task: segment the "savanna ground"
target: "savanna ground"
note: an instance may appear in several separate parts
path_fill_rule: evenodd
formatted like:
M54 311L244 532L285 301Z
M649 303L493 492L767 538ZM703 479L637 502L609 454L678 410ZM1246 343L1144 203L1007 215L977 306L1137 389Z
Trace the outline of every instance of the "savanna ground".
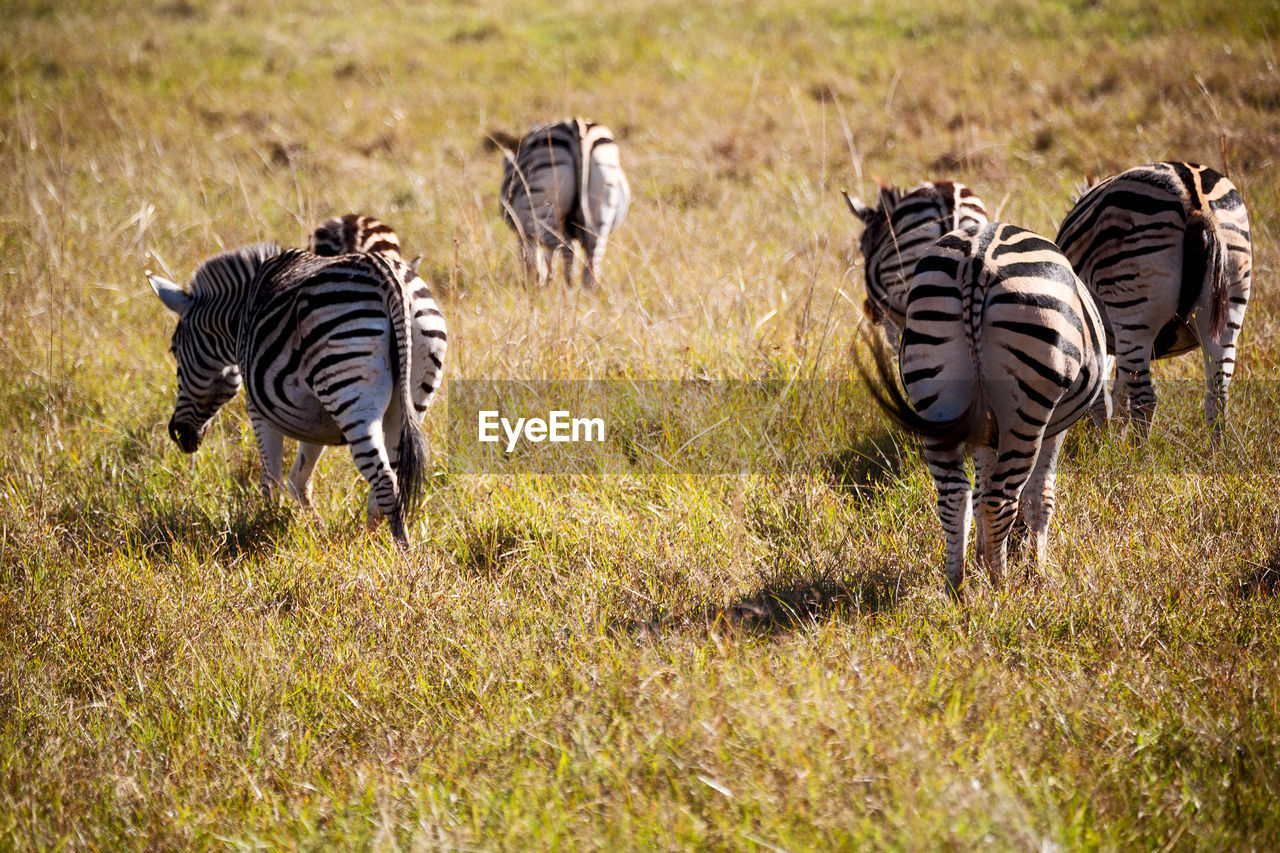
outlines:
M1274 849L1280 845L1280 486L1278 231L1280 208L1280 7L1274 0L928 3L778 1L697 6L685 2L433 4L38 2L4 3L0 298L0 848L53 848L908 849ZM1164 395L1150 443L1080 425L1068 441L1045 574L994 590L974 576L963 609L940 597L942 537L919 452L868 409L867 398L785 425L793 445L836 433L824 451L730 477L665 470L551 477L465 473L445 453L446 399L427 418L435 475L408 557L362 529L365 488L344 451L327 454L316 477L320 521L258 495L256 456L241 400L227 407L199 455L183 457L164 432L174 396L169 318L140 275L149 264L184 282L202 258L265 237L299 246L319 218L356 209L392 223L440 297L450 325L449 378L851 380L862 287L855 226L837 191L947 177L971 183L1006 220L1052 235L1079 181L1158 159L1195 159L1221 168L1224 158L1252 213L1256 278L1227 438L1215 447L1201 418L1198 356L1161 365ZM601 292L522 289L513 238L496 213L500 162L485 133L579 113L614 127L635 194L631 217L610 248Z

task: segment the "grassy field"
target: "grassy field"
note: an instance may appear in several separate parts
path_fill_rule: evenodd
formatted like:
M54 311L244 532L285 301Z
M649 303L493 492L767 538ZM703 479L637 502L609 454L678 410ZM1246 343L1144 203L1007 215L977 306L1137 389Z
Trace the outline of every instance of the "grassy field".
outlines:
M0 32L0 368L0 849L759 849L1278 849L1280 841L1280 300L1273 285L1280 262L1280 4L1273 0L921 2L795 0L699 5L676 0L389 4L9 0ZM357 209L392 223L440 299L451 329L447 379L851 380L863 272L839 190L948 177L972 184L1003 219L1052 235L1079 182L1159 159L1224 163L1252 212L1256 277L1226 440L1214 446L1202 419L1199 356L1161 364L1162 403L1148 444L1081 425L1067 441L1046 572L995 591L975 577L963 609L940 597L943 540L920 453L868 408L866 395L783 423L784 452L736 477L656 469L556 476L467 472L448 455L447 399L427 417L435 475L407 557L363 527L365 487L345 452L328 453L316 474L318 520L258 495L257 457L241 400L227 407L198 455L182 456L164 431L174 399L171 323L140 273L150 265L183 282L203 257L261 238L300 246L320 218ZM630 219L611 244L600 291L522 288L514 238L497 215L500 162L485 135L577 113L613 126L635 194Z

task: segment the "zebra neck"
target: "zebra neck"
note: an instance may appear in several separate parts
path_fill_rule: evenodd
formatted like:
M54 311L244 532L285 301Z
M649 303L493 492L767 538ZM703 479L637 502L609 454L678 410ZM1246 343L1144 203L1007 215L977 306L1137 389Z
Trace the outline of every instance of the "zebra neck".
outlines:
M200 319L200 327L204 333L204 338L211 354L225 363L239 363L238 351L241 335L244 329L252 300L248 281L244 286L222 294L205 306Z

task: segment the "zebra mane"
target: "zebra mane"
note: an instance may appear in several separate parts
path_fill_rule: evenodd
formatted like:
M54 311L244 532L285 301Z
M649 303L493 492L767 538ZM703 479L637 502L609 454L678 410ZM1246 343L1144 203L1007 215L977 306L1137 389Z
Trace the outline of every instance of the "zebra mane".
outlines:
M263 261L281 253L281 247L276 241L264 241L223 252L205 260L195 270L190 291L194 298L238 282L246 287Z

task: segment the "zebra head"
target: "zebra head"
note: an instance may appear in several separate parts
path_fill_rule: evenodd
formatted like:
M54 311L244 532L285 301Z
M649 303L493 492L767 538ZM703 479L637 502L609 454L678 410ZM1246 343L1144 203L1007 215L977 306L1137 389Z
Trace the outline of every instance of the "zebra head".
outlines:
M190 291L148 270L146 275L159 300L179 318L170 347L177 364L178 394L175 409L168 425L169 435L185 453L196 452L216 412L237 394L243 382L235 353L239 322L254 275L264 260L279 253L279 245L272 243L262 243L221 254L204 262L197 270Z
M864 261L864 272L868 296L863 305L864 313L875 324L884 327L892 342L896 347L896 334L890 328L889 319L883 305L872 296L881 292L877 278L879 265L874 260L884 247L893 245L893 236L891 217L903 195L902 190L880 184L878 192L878 205L873 208L842 190L845 199L851 211L864 225L859 244Z

